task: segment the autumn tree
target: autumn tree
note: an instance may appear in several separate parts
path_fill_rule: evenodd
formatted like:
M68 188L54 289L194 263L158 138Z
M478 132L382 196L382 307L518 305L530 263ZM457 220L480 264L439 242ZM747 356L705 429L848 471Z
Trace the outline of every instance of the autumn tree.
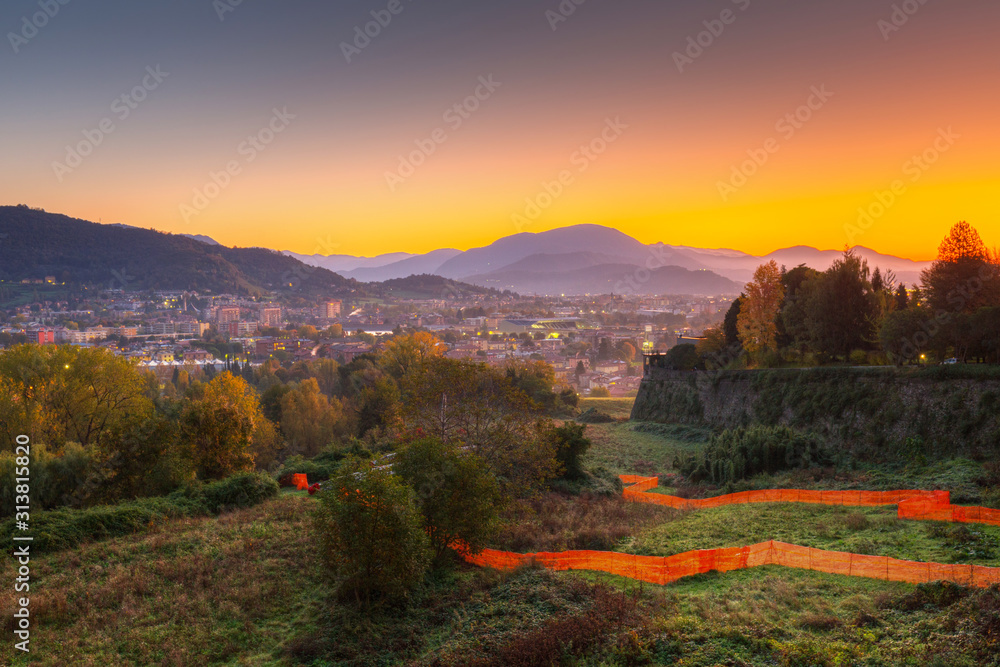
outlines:
M289 453L312 458L339 436L344 435L341 428L344 416L343 406L337 398L330 399L320 391L319 384L315 378L309 378L299 383L281 397L281 430L287 440Z
M0 377L7 379L7 395L16 397L17 413L31 420L30 432L58 452L67 441L79 442L84 447L92 445L112 445L123 434L150 417L154 406L147 394L146 380L133 363L102 348L84 348L72 346L49 346L23 345L4 352L0 357Z
M409 335L395 337L387 342L379 357L380 364L388 374L397 379L402 378L428 360L442 356L446 346L438 338L426 332L416 332Z
M201 396L188 402L180 416L181 438L201 478L219 479L236 472L253 469L256 457L254 436L266 418L262 414L256 393L241 377L237 377L228 372L223 372L206 385Z
M784 287L781 280L781 271L774 260L758 267L754 274L753 281L746 286L745 291L746 296L741 305L737 323L739 339L745 349L752 355L776 348L777 325L776 320L784 295Z
M961 313L973 313L981 307L1000 305L1000 270L975 228L963 221L954 225L939 247L937 259L921 276L924 296L928 305L936 312Z

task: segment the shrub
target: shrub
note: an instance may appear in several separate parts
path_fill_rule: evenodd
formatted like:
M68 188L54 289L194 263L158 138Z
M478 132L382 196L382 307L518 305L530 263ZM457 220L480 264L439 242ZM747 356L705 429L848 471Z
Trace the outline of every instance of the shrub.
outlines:
M328 573L339 580L339 591L367 609L373 601L403 599L422 580L430 562L430 541L423 529L422 518L415 504L412 491L397 477L387 471L374 468L367 461L354 458L345 461L333 481L332 488L320 495L320 503L315 515L315 529L320 547L320 558Z
M589 408L578 416L576 421L587 424L611 423L617 421L614 417L604 412L600 411L595 408Z
M487 470L478 456L431 438L413 442L399 452L394 463L394 472L414 490L416 503L423 517L424 525L437 558L441 558L455 541L461 541L470 552L479 553L498 529L498 508L500 504L500 493L497 481Z
M296 474L306 474L310 482L327 480L336 473L345 454L337 452L324 452L311 459L307 459L299 455L292 456L285 461L274 475L279 478Z
M774 427L754 425L725 431L713 437L701 456L691 456L677 464L681 472L693 482L710 480L718 485L747 479L761 473L770 473L797 468L802 469L825 465L830 462L830 456L816 437L798 432L783 426Z
M84 487L95 467L95 456L92 448L85 448L75 443L66 444L62 457L50 452L44 444L38 443L31 446L30 466L31 490L30 498L32 510L36 512L66 505L66 495ZM12 452L0 452L0 516L13 516L15 507L15 484L16 459L16 455Z
M610 398L611 394L609 390L605 387L598 386L591 389L590 394L590 398Z
M563 477L572 480L579 479L585 476L582 464L582 458L586 453L591 445L591 441L584 436L586 425L567 421L563 426L549 428L544 434L552 443L556 452L556 458L563 470Z
M86 509L59 508L55 510L32 513L31 525L33 538L32 547L34 553L51 552L73 547L88 541L117 537L139 532L151 526L174 518L207 515L206 507L196 499L174 494L168 497L149 498L112 505L99 506ZM7 520L1 524L4 535L14 535L13 520Z
M228 509L251 507L277 495L279 491L278 483L268 474L258 473L240 473L219 481L208 483L201 487L201 494L204 499L204 503L209 512L216 513Z

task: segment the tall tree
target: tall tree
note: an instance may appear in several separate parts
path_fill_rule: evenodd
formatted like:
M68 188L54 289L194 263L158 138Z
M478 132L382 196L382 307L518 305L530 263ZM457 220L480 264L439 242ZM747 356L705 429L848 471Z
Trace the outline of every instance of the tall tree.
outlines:
M752 355L768 350L776 349L777 324L776 319L785 293L781 272L776 262L773 260L756 268L753 279L745 288L746 297L741 306L737 321L739 339L745 349Z
M181 440L187 445L189 454L202 478L219 479L235 472L253 469L255 461L254 437L265 418L261 411L257 395L247 383L240 377L224 371L207 384L201 397L190 400L181 414Z
M316 379L310 378L303 381L281 397L281 430L288 441L289 453L302 455L308 458L314 457L324 448L331 444L338 435L343 435L341 427L344 415L342 405L338 399L331 399L321 393Z
M870 347L875 339L875 333L878 322L877 309L869 278L870 274L867 262L852 249L848 249L817 281L806 306L806 312L812 346L819 352L847 357L852 350Z
M998 268L977 231L964 221L953 226L948 235L939 246L938 257L931 267L922 273L923 292L928 305L936 312L959 313L972 313L984 306L1000 305L1000 279Z
M397 379L402 378L429 359L442 356L446 347L438 338L427 332L416 332L409 335L395 337L387 342L379 357L380 363L387 373Z

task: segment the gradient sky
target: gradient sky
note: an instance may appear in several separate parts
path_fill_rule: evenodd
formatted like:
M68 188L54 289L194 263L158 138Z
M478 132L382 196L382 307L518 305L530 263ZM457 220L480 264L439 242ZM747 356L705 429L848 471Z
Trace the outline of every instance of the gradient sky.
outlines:
M33 35L22 20L40 11L38 0L9 0L0 6L0 204L24 203L81 218L211 236L224 244L359 255L481 246L512 233L587 223L609 224L645 242L734 248L759 254L797 243L839 249L849 242L916 259L930 258L951 224L963 218L976 226L989 244L1000 243L1000 49L995 48L1000 6L995 0L929 0L885 39L894 3L888 0L668 0L587 0L553 30L547 11L558 11L560 0L484 2L401 0L401 12L348 64L341 45L390 1L245 0L220 16L219 7L237 0L70 0ZM392 191L385 176L438 127L448 139ZM725 200L718 185L772 137L778 150ZM491 76L502 85L455 129L443 115L477 89L479 78ZM679 72L674 56L727 9L735 19ZM169 74L125 119L111 106L156 67ZM276 107L296 116L251 162L244 140L267 127ZM196 215L182 215L182 204L195 208L195 193L234 160L241 170ZM834 93L792 134L777 122L809 100L813 86ZM610 118L629 126L594 160L573 154L599 136ZM84 131L103 138L75 169L57 176L54 162L67 162L67 147L86 141ZM526 206L565 170L570 173L562 192L540 215L525 216ZM906 184L882 213L875 194L893 187ZM910 159L936 147L943 150L932 164L919 166ZM858 227L859 206L881 213ZM98 131L103 118L115 124L110 134Z

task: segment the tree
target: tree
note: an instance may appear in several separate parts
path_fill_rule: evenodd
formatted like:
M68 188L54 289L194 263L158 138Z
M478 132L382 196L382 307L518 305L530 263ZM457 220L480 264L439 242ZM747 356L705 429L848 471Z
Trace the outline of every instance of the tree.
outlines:
M852 350L869 348L875 340L878 322L877 304L871 288L868 265L853 249L848 249L817 281L811 282L805 309L811 344L817 352L841 356L846 359Z
M928 330L934 331L929 325L930 315L924 308L910 308L891 312L884 318L879 331L879 341L882 348L889 357L890 361L897 365L903 365L916 359L920 352L926 348L931 339Z
M899 311L907 309L909 305L909 297L905 285L901 283L896 287L895 298L895 310Z
M311 325L302 325L297 330L297 334L300 338L314 340L318 340L319 336L319 333L316 327Z
M620 358L625 361L631 363L636 359L636 348L630 341L621 341L618 345L618 349Z
M400 392L398 386L389 377L381 377L376 380L373 385L365 387L360 391L358 399L358 435L363 436L370 431L384 432L397 426L400 418Z
M717 328L709 328L702 333L703 340L696 345L696 351L703 364L717 370L726 366L732 360L728 358L725 332Z
M489 471L497 476L506 492L516 495L527 492L554 474L558 466L552 448L538 436L541 418L538 406L520 389L506 373L492 367L469 361L439 358L430 360L416 372L407 377L403 386L404 426L410 431L421 431L445 442L466 445L481 458Z
M421 439L411 443L399 451L394 461L394 472L414 490L416 503L424 519L424 527L438 560L452 547L460 545L470 553L479 553L496 533L499 526L500 493L498 483L476 455L435 439Z
M725 334L727 346L733 347L740 345L738 329L738 320L742 305L746 295L742 295L733 301L725 316L723 330Z
M151 416L154 404L146 394L146 380L133 363L102 348L83 348L72 346L49 346L23 345L4 352L0 357L0 375L9 381L9 391L16 396L24 415L32 420L30 432L58 452L67 441L75 441L86 447L92 444L112 444L125 433Z
M671 370L682 371L690 371L695 369L701 364L701 359L698 354L696 346L692 344L684 344L675 346L668 351L664 358L664 363L665 367Z
M779 347L789 347L795 344L800 348L806 345L811 337L807 319L806 304L821 274L817 271L804 265L800 265L782 275L785 288L785 295L778 320L778 335L777 340Z
M335 398L331 400L320 391L318 381L312 377L299 383L281 397L281 430L287 438L290 453L312 458L328 445L339 435L343 435L340 428L344 416L341 402Z
M739 339L745 349L752 354L776 349L777 326L776 320L785 292L781 279L781 273L776 262L773 260L758 267L754 274L753 281L746 286L746 297L741 305L737 321Z
M414 501L413 492L400 478L361 459L349 458L342 463L328 490L321 494L314 524L319 544L320 559L329 573L340 580L340 591L353 597L358 605L369 608L373 601L403 599L423 579L431 559L430 541L424 530L422 517Z
M397 379L402 378L428 360L442 356L446 346L436 337L426 332L416 332L409 335L396 337L388 341L379 357L379 362L388 374Z
M264 419L256 394L244 380L224 371L205 386L203 395L199 398L188 401L181 414L181 436L200 477L208 479L220 479L236 472L253 469L255 461L254 435Z
M1000 305L1000 267L993 262L989 252L976 230L965 222L960 222L952 227L949 234L941 243L936 261L921 274L924 296L928 304L935 312L942 311L953 313L973 313L983 307Z

